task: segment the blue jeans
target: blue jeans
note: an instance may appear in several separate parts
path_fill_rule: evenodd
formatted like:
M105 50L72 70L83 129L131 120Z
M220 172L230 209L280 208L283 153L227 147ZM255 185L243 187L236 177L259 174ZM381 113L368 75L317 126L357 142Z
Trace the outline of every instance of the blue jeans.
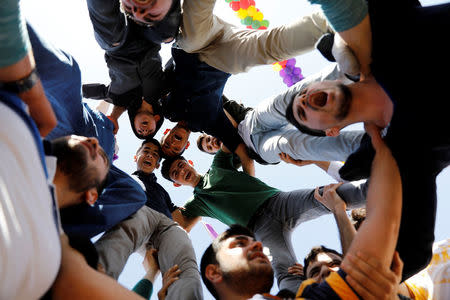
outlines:
M50 102L58 120L58 126L51 131L47 138L52 139L73 134L97 138L112 162L115 142L113 132L113 124L105 115L88 107L88 105L82 102L81 89L81 74L77 63L71 56L47 43L37 35L32 27L28 25L28 31L36 62L36 66L47 97ZM114 166L112 166L108 174L106 187L93 208L84 203L61 210L61 215L64 231L69 234L87 237L91 237L110 228L142 207L146 201L145 193L139 185L128 175Z

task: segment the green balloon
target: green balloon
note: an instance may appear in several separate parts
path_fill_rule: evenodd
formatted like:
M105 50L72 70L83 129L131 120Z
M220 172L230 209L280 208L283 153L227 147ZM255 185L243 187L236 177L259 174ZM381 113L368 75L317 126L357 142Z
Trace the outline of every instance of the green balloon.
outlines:
M228 3L232 2L232 0L225 0L226 3Z
M252 24L252 28L254 29L258 29L261 25L260 21L256 20L253 20Z
M269 21L267 20L262 20L260 24L262 25L260 26L268 27L269 25Z
M244 25L248 25L247 26L252 24L253 18L249 16L247 16L247 17L243 19L244 23Z

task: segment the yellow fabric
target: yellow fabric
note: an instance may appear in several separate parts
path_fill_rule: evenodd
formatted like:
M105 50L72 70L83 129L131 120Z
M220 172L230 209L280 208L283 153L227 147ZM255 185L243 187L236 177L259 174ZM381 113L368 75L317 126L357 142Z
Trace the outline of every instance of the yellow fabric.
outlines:
M304 281L303 281L297 292L296 297L296 299L303 299L301 296L305 288L310 285L315 283L317 282L313 279L308 279Z
M419 286L414 284L407 281L404 282L409 291L410 295L412 295L412 299L417 300L427 300L429 295L428 294L428 290L422 286Z
M332 272L325 280L328 284L333 290L341 299L352 300L359 300L358 296L355 294L341 276L336 272Z

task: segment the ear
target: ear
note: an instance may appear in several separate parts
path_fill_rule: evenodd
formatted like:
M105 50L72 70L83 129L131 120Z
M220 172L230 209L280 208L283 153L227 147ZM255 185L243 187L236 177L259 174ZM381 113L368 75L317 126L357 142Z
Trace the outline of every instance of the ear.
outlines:
M206 266L205 271L205 277L213 284L217 284L221 282L222 282L223 279L221 271L219 266L215 264L210 264Z
M340 129L337 127L333 127L325 130L326 136L330 136L335 137L339 135L340 133Z
M93 206L97 200L98 198L98 193L96 188L94 187L92 188L91 188L85 192L84 193L84 201L91 206Z
M134 162L137 162L137 157L138 156L134 155Z
M182 185L178 183L173 182L175 183L172 184L176 187L180 187Z
M161 118L160 115L154 115L154 118L155 122L158 122L160 119Z

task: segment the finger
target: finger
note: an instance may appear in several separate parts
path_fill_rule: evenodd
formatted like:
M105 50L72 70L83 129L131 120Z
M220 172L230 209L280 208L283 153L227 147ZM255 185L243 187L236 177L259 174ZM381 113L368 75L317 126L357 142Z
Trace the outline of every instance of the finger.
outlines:
M367 300L377 299L375 296L370 293L367 289L354 279L353 278L352 276L348 275L347 274L346 280L347 282L360 297L361 298Z
M168 271L166 274L166 276L167 278L174 277L178 276L181 272L181 270L176 270L174 271Z
M369 264L355 256L348 253L347 258L343 268L357 283L363 287L373 295L380 297L386 293L385 291L390 291L392 287L390 279L385 278L382 274L379 273L377 269L372 268Z
M404 264L400 257L398 252L396 250L394 254L391 270L396 274L396 276L401 278L402 273Z
M338 189L343 183L344 185L344 182L340 182L336 184L333 184L332 188L331 189L331 190L336 191L337 187Z
M319 191L320 187L316 187L314 194L315 199L322 203L322 196L321 196Z

